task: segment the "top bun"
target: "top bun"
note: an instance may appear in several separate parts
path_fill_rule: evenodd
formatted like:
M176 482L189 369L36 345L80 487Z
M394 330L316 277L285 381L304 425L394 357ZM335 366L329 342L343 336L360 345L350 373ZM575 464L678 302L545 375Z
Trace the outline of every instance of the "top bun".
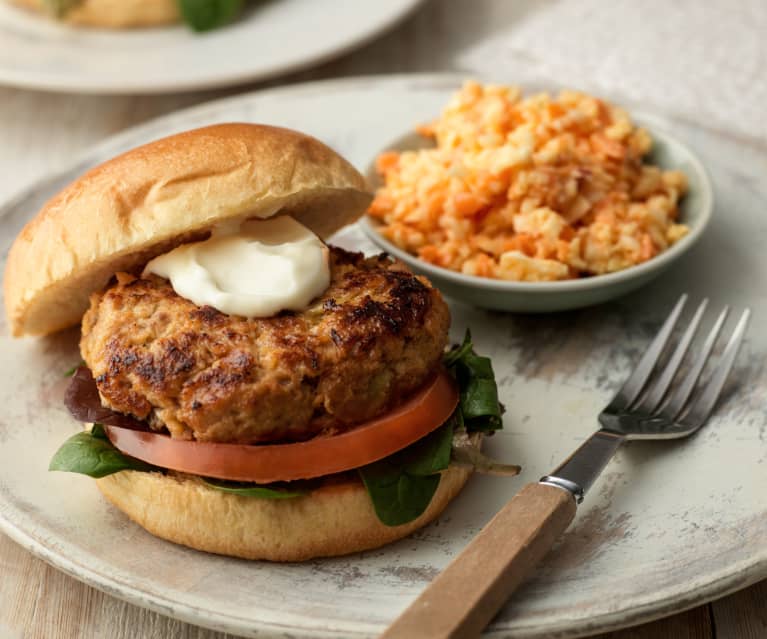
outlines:
M139 271L148 260L182 243L206 238L213 226L231 220L289 214L324 238L357 219L372 200L364 178L343 158L318 140L288 129L252 124L222 124L189 131L141 146L92 169L47 202L39 213L24 227L9 251L4 280L6 314L12 335L44 335L77 324L88 307L90 294L104 287L116 271Z

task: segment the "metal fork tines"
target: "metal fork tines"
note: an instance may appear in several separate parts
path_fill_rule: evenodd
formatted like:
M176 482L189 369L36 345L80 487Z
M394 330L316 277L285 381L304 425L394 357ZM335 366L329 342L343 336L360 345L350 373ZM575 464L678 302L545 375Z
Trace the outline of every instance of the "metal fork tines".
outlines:
M715 345L725 324L730 308L726 307L721 311L699 350L695 351L691 347L708 305L707 298L700 304L663 367L659 366L664 352L669 350L669 342L687 300L687 295L683 295L680 299L627 381L598 418L604 430L622 435L629 439L642 438L671 438L689 435L703 425L711 414L732 368L750 317L750 309L744 310L718 359L712 357ZM707 362L712 370L706 384L698 384ZM680 374L680 366L685 358L691 360L687 371Z
M570 458L542 481L567 488L580 500L623 441L634 439L668 439L688 436L704 425L716 405L735 360L750 318L750 309L744 310L729 336L720 338L729 313L728 306L721 311L699 347L694 347L695 338L706 312L709 300L703 299L673 347L671 342L687 300L686 293L679 300L629 377L598 418L602 428L589 438ZM715 346L720 339L727 339L719 357L714 356ZM702 373L708 367L708 379L701 384Z

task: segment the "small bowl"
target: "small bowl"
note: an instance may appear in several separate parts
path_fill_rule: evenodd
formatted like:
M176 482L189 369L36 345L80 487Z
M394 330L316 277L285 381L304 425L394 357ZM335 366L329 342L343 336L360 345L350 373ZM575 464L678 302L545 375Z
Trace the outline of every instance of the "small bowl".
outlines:
M689 188L679 205L679 220L690 227L689 233L670 248L644 263L613 273L553 282L517 282L467 275L428 263L398 247L380 235L376 229L379 222L365 215L359 224L370 239L386 252L408 264L413 271L424 275L447 296L471 305L483 308L516 312L556 312L598 304L628 293L646 284L669 267L698 241L710 220L713 207L713 189L703 165L691 150L673 137L636 118L636 122L650 133L654 142L648 161L664 169L680 169L687 175ZM433 146L432 142L415 133L411 133L395 141L388 149L400 151L424 149ZM375 189L381 185L381 177L375 172L375 159L366 172L369 182Z

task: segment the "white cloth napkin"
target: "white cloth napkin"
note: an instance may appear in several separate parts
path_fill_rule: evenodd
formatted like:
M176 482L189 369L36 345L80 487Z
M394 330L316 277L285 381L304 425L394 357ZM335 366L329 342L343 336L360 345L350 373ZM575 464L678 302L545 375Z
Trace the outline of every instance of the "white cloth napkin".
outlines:
M553 2L533 2L523 16L499 29L491 38L464 51L457 59L459 66L506 82L533 77L552 84L582 89L611 98L645 105L650 109L684 118L701 125L767 143L767 0L560 0Z

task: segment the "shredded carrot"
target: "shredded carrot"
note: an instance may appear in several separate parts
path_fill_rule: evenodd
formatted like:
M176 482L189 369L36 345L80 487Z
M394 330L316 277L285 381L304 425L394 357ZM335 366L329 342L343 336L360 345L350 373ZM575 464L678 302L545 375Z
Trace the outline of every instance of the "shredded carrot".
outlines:
M563 90L556 98L544 93L524 97L518 88L469 82L450 100L438 120L418 127L418 132L434 140L436 147L410 152L387 151L375 163L384 180L368 212L382 223L379 230L393 242L434 265L488 277L539 281L587 276L626 268L655 256L687 233L687 227L677 223L677 204L688 188L685 176L679 171L663 171L642 162L653 142L645 130L635 127L624 110L587 94Z

